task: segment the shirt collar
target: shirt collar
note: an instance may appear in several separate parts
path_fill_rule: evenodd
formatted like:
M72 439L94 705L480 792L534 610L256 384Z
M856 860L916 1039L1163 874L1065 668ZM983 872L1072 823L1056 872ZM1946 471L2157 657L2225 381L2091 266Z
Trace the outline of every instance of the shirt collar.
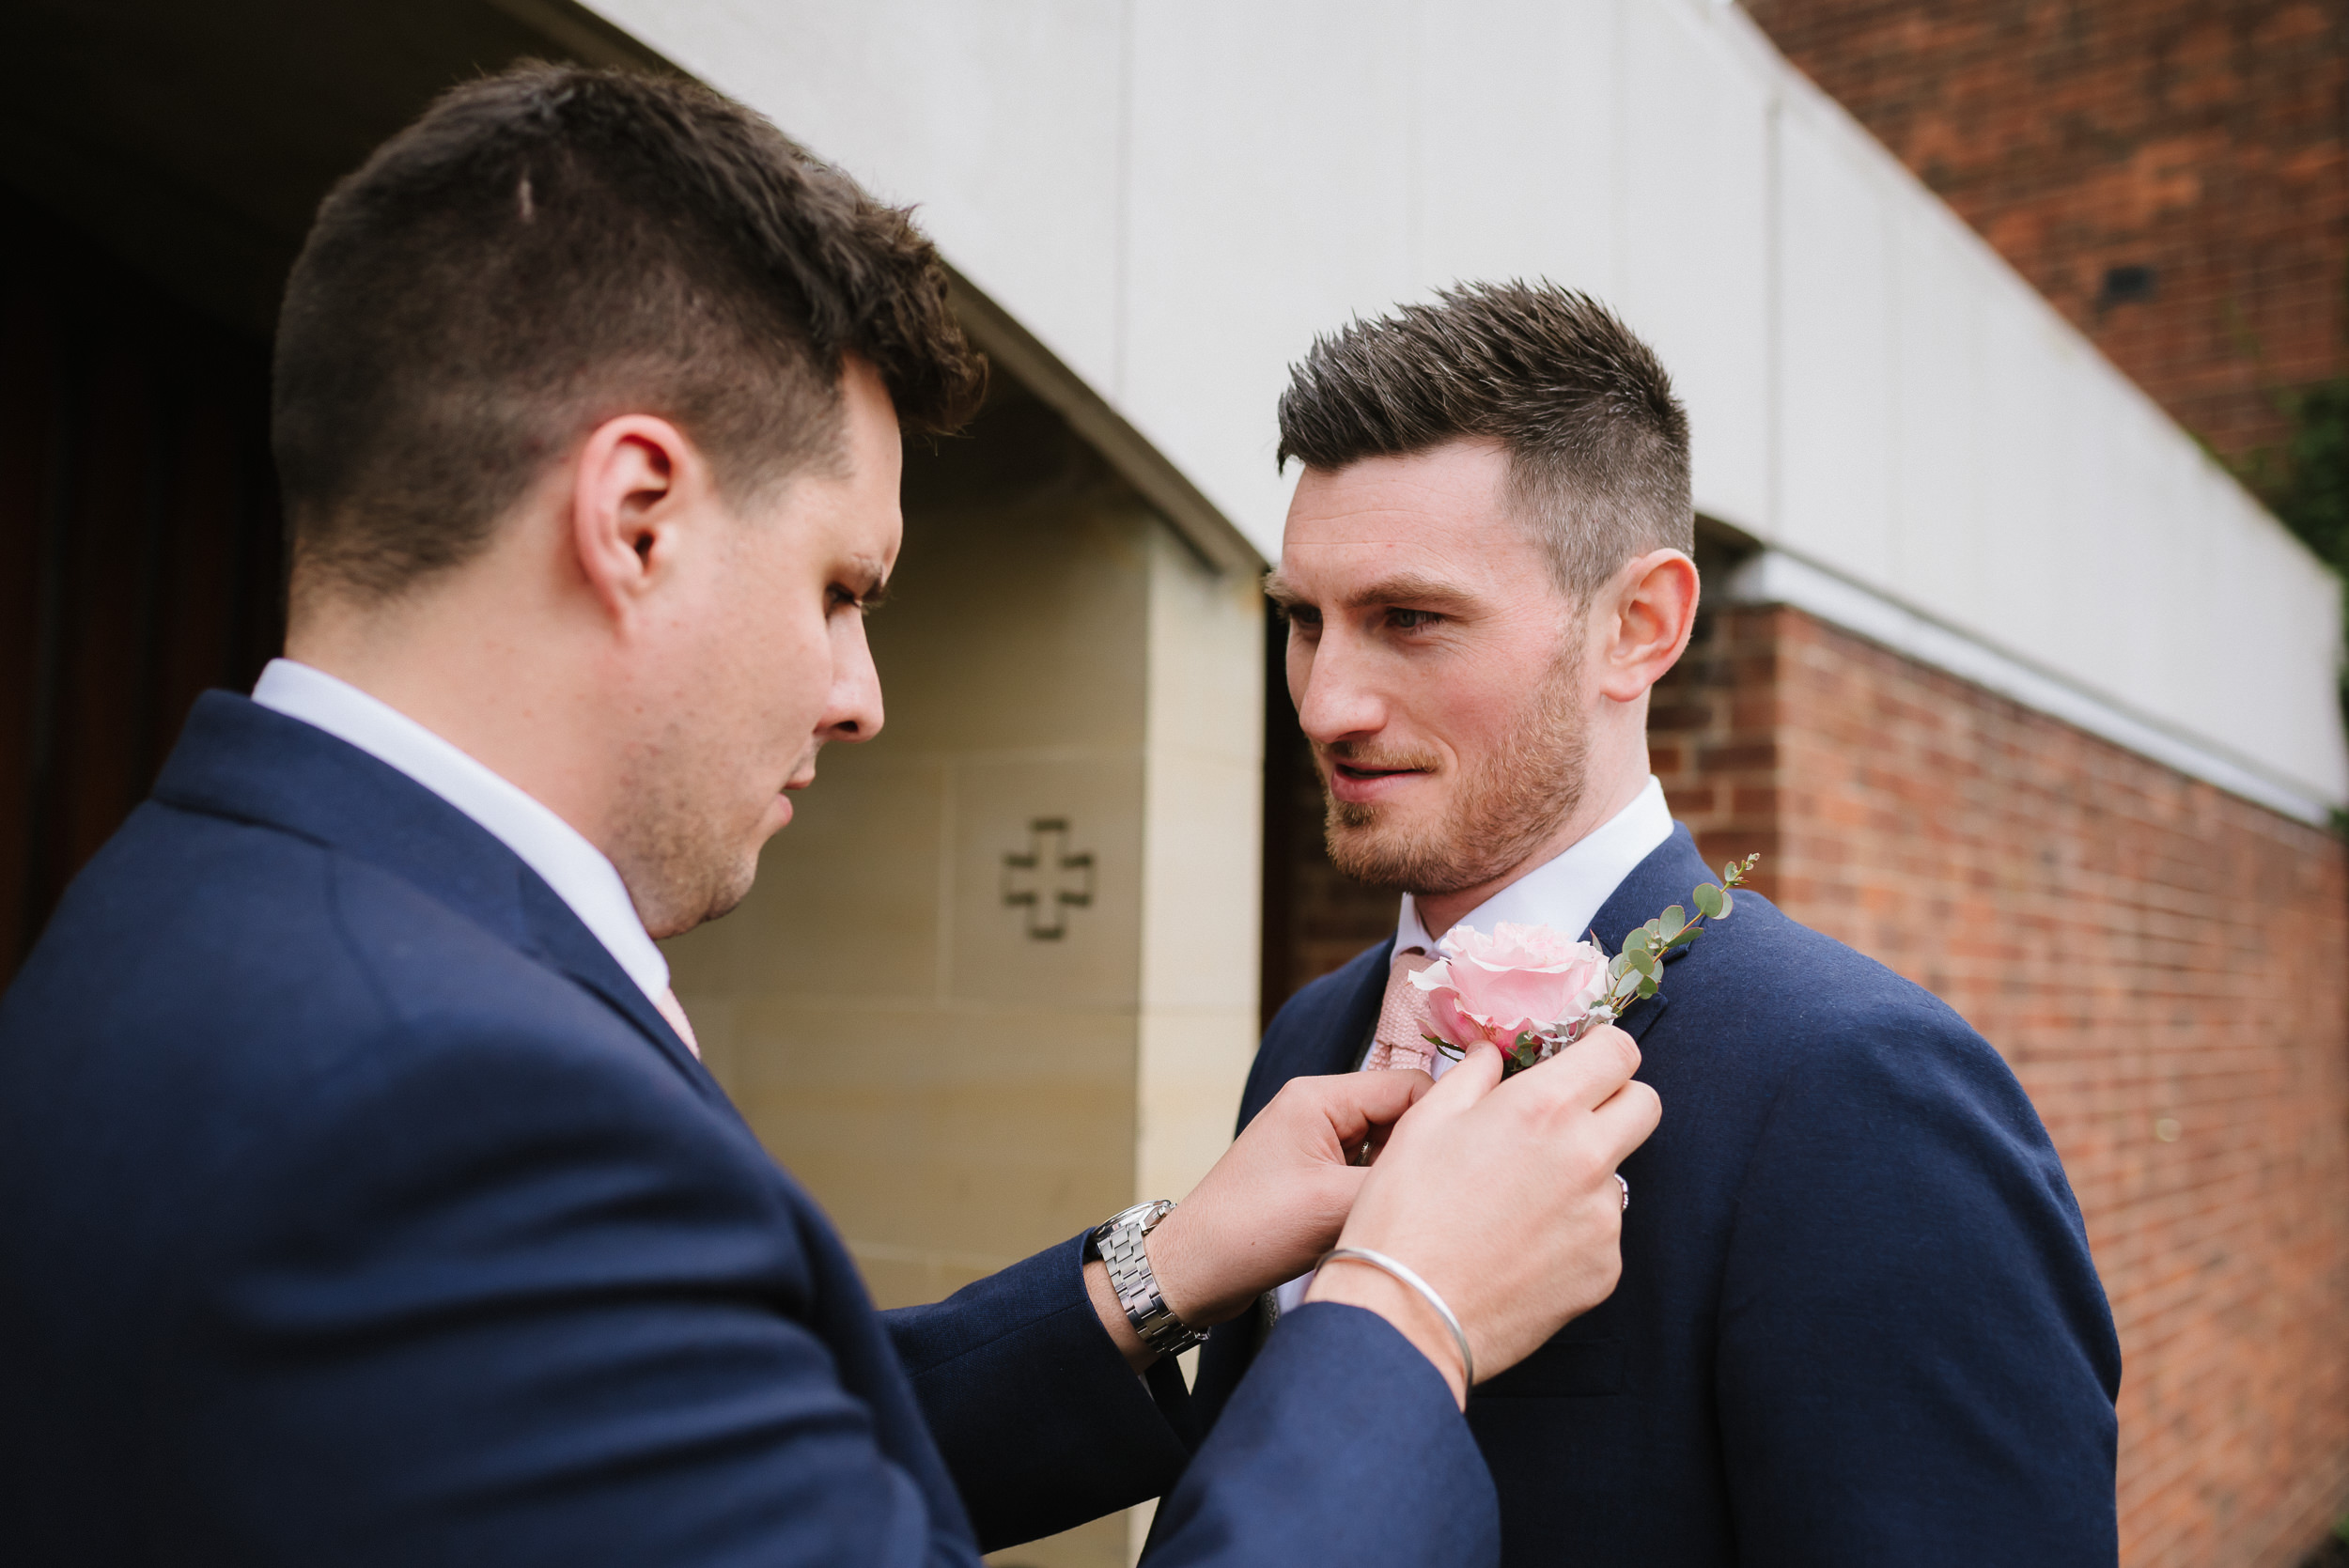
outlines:
M667 961L646 931L615 867L593 844L547 806L428 728L356 687L315 668L281 657L268 663L251 695L256 703L310 724L368 753L428 789L500 840L545 881L650 1000L659 1004L671 985Z
M1501 922L1547 925L1581 938L1615 889L1643 860L1671 837L1673 824L1659 781L1651 775L1642 790L1609 821L1462 916L1459 923L1488 934ZM1402 896L1395 951L1420 948L1434 954L1436 946L1421 921L1411 893Z

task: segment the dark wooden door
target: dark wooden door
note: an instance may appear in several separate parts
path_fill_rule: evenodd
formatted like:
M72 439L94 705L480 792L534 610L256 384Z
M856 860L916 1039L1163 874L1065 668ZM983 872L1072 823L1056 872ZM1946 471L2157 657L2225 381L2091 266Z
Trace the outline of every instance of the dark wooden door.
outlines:
M71 877L146 794L194 697L209 686L246 689L282 639L282 536L268 457L267 346L213 322L86 245L42 210L0 191L0 982L12 974Z

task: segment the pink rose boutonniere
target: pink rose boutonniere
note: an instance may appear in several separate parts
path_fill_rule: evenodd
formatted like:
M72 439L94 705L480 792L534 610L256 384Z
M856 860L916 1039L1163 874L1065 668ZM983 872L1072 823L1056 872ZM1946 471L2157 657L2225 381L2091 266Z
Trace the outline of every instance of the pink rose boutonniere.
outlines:
M1705 921L1729 918L1737 888L1760 856L1726 864L1721 884L1705 884L1693 891L1696 917L1677 904L1628 935L1620 953L1610 958L1597 946L1548 926L1500 923L1490 935L1457 925L1438 943L1439 960L1410 978L1426 996L1435 1032L1425 1038L1455 1061L1475 1043L1491 1043L1502 1051L1504 1077L1554 1056L1599 1023L1611 1023L1636 1001L1657 993L1665 954L1694 942Z

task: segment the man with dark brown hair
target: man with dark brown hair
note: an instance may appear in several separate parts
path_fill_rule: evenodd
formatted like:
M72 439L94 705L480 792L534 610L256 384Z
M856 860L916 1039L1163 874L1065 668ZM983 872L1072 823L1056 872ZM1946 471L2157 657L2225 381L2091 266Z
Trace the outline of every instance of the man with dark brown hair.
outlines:
M874 203L848 177L801 155L770 123L720 95L654 77L527 68L452 93L323 203L284 297L274 356L273 449L301 569L344 592L381 599L474 555L557 450L620 407L658 411L692 434L719 485L750 508L800 470L837 467L844 407L836 366L851 350L879 374L902 426L925 434L957 428L977 410L985 371L950 310L936 254L904 211Z
M879 1317L821 1211L764 1153L702 1066L655 943L738 903L826 742L869 739L883 714L862 620L896 562L901 427L952 427L981 384L926 241L741 107L683 82L534 66L454 90L330 195L289 282L278 347L276 442L294 536L288 647L253 693L203 698L153 793L76 881L0 1006L0 1521L11 1564L954 1564L1164 1492L1170 1560L1488 1563L1499 1542L1491 1486L1458 1410L1477 1369L1506 1366L1611 1288L1619 1215L1612 1169L1657 1116L1622 1034L1504 1087L1490 1051L1435 1090L1417 1074L1353 1074L1283 1094L1183 1204L1141 1204L938 1305ZM1342 1240L1358 1260L1320 1284L1193 1460L1175 1352ZM1457 1224L1429 1178L1456 1168L1511 1199L1510 1223ZM1413 1442L1420 1471L1398 1484L1376 1462L1392 1434ZM1373 1172L1346 1154L1391 1132Z
M1623 1016L1667 1110L1660 1133L1625 1163L1624 1281L1613 1296L1474 1393L1468 1413L1501 1492L1505 1562L1687 1568L2111 1563L2117 1553L2113 1492L2119 1349L2076 1204L2045 1131L2006 1065L1963 1020L1921 989L1740 893L1731 916L1668 957L1660 993ZM1316 342L1280 404L1281 457L1303 461L1271 594L1288 611L1288 686L1327 785L1329 851L1348 875L1402 893L1396 936L1299 993L1268 1028L1243 1101L1244 1130L1286 1086L1364 1065L1458 1072L1430 1048L1427 993L1412 983L1450 933L1514 924L1598 939L1608 949L1712 878L1647 767L1647 694L1688 645L1697 604L1686 418L1654 353L1596 302L1554 286L1464 287ZM1233 1322L1209 1338L1196 1394L1211 1414L1252 1362L1260 1325ZM1447 1172L1457 1214L1486 1219L1508 1200ZM1306 1276L1275 1292L1268 1316L1317 1286Z

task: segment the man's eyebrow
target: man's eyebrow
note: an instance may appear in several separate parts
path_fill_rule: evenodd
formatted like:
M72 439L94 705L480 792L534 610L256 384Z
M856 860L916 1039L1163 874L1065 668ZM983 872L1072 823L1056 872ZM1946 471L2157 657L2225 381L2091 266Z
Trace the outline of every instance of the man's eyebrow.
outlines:
M1347 596L1344 601L1345 607L1354 609L1386 605L1438 603L1455 605L1466 602L1473 597L1470 592L1450 582L1416 574L1405 573L1381 580Z
M1340 608L1358 609L1380 605L1434 604L1455 605L1469 601L1475 596L1454 583L1420 574L1404 573L1380 580L1345 596ZM1313 601L1276 569L1268 574L1262 588L1268 598L1284 609Z

